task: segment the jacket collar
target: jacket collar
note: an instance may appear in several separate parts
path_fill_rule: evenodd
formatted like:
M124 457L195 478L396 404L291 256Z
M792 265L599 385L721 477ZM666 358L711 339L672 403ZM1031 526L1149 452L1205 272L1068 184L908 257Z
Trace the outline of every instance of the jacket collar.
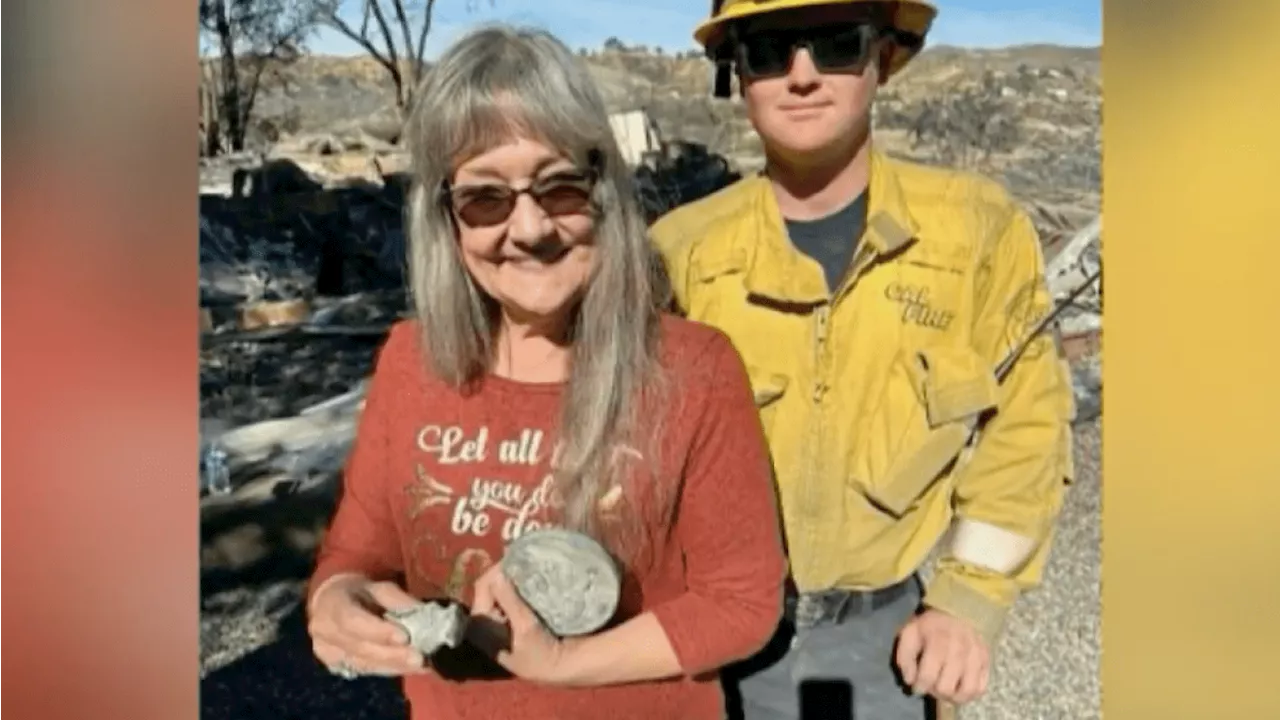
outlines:
M761 173L746 181L747 209L735 241L699 261L700 275L706 276L735 271L745 272L744 283L748 293L786 303L817 304L828 300L829 295L823 274L817 263L800 252L791 244L769 180ZM907 205L896 168L888 158L873 148L870 154L867 223L858 241L873 250L877 259L894 253L914 240L919 226Z

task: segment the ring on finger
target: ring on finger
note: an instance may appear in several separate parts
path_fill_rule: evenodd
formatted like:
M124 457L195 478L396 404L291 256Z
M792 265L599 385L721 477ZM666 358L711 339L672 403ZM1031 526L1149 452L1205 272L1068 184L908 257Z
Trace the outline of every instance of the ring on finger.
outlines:
M335 675L343 679L348 680L356 679L360 674L345 660L341 660L334 666L329 669Z

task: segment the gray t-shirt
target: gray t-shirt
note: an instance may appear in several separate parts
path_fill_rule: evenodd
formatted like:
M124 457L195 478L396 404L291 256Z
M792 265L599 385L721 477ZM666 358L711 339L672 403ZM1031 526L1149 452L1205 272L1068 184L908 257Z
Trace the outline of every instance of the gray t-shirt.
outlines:
M823 269L829 291L834 292L842 281L853 257L866 220L867 193L865 191L848 205L825 217L804 221L787 220L786 225L790 240L797 249L815 260Z

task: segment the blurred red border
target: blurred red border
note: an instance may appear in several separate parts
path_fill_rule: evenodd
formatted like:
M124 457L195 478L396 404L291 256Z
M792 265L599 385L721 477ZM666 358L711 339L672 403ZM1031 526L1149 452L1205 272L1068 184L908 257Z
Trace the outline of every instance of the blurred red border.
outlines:
M7 7L5 119L4 262L0 267L6 347L3 382L3 568L5 636L2 711L7 718L170 719L198 716L198 560L197 456L196 209L195 138L195 100L195 2L13 2Z

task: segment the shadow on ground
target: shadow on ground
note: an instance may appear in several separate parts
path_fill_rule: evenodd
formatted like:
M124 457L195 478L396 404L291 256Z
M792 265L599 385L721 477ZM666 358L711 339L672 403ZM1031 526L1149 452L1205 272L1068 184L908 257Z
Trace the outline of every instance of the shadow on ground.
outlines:
M280 580L305 580L313 568L316 548L336 506L337 499L334 488L323 488L277 499L259 506L232 510L201 520L201 596L206 598L225 591L240 588L263 589Z
M396 679L364 678L348 681L330 675L315 659L311 653L302 610L298 606L284 618L276 640L211 673L201 681L201 720L404 720L409 716ZM799 687L802 720L854 720L851 688L844 680L812 680ZM731 718L741 718L737 696L730 693L726 700Z
M349 681L331 675L312 655L303 607L296 603L281 619L274 640L209 673L201 681L201 720L402 720L408 716L397 680L367 677ZM205 548L201 586L202 596L207 599L226 591L239 588L265 588L279 581L305 582L314 561L314 541L318 539L318 529L328 521L335 499L329 492L276 501L251 513L226 513L201 527ZM252 558L251 562L226 562L236 554ZM301 535L311 542L297 540Z
M287 615L281 624L278 639L211 673L201 680L201 720L402 720L408 716L397 680L378 678L364 678L348 681L330 675L312 655L302 610L300 605Z

